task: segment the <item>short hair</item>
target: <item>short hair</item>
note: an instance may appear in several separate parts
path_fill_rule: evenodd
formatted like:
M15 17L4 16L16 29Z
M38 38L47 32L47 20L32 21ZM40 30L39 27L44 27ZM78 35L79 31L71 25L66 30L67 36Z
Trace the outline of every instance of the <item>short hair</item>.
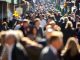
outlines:
M36 22L40 21L39 20L35 20L37 21L34 21L34 24L36 24Z
M38 18L36 18L34 22L34 24L39 21L41 20Z
M59 39L59 37L57 36L51 36L48 42L51 43Z

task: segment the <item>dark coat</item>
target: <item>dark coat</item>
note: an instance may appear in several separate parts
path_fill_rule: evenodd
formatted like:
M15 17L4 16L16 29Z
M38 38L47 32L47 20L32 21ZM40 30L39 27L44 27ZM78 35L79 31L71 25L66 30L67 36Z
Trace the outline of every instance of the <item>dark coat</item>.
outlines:
M68 38L71 37L75 35L75 30L70 28L68 28L64 30L64 44L66 44Z
M55 55L49 47L45 47L47 48L43 49L40 57L40 60L59 60L59 59L58 55Z
M63 60L80 60L80 54L79 53L75 54L77 55L71 56L71 51L69 49L63 57Z
M41 27L40 26L38 30L37 28L37 36L39 36L43 38L43 32Z
M2 52L3 47L1 44L0 49L0 57Z
M4 26L1 24L0 25L0 31L5 30L6 30Z
M20 29L23 33L25 37L29 35L28 34L30 33L30 27L28 27L24 28L23 25Z
M79 41L80 44L80 30L78 29L76 29L76 34Z
M29 60L28 57L28 56L25 50L19 48L15 46L14 47L12 53L12 60Z
M13 48L12 53L12 57L11 55L12 60L29 60L28 56L26 52L26 50L22 49L22 48L15 45ZM1 49L0 52L3 52L1 51L2 49L2 45L0 48Z

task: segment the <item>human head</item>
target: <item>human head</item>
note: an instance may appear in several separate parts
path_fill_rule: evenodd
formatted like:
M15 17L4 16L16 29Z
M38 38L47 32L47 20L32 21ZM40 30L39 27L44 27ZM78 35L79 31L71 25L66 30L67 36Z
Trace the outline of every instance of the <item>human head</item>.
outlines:
M57 24L54 22L56 21L50 21L49 24L53 26L52 27Z
M50 39L51 35L51 34L53 31L53 29L52 28L48 28L47 30L46 28L46 34L45 34L47 39Z
M29 20L28 19L24 19L23 22L23 27L25 27L29 26Z
M63 45L63 36L62 32L58 31L54 31L53 30L52 35L49 40L49 44L56 48L58 51Z
M37 25L39 28L40 24L40 19L38 18L36 18L34 22L36 27Z
M61 56L64 56L67 51L70 51L71 56L74 56L78 53L80 53L80 49L78 41L78 39L74 37L69 37L65 46L61 53Z
M15 32L16 31L10 30L6 32L5 39L5 44L10 45L8 46L14 45L17 41L18 40Z
M73 28L73 25L71 21L67 21L65 28L67 29L68 28Z
M57 25L55 25L51 28L53 28L53 30L57 31L61 31L61 27Z

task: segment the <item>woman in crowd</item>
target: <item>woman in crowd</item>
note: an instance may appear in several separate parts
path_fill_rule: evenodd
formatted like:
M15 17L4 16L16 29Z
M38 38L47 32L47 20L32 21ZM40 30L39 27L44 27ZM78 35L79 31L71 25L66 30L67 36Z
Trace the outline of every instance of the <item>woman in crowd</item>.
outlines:
M35 26L37 30L37 36L41 37L42 39L43 37L43 32L41 27L40 26L40 19L38 18L36 18L34 22L35 23L34 27Z
M33 27L31 30L31 34L28 35L28 37L32 40L36 40L37 36L37 31L36 27Z
M67 42L64 48L61 53L61 55L63 58L63 60L80 60L80 49L78 41L78 39L74 37L70 37Z
M77 22L76 27L76 34L80 44L80 22Z
M66 44L68 38L72 36L74 36L75 30L74 30L72 22L68 20L65 26L65 30L63 31L64 35L64 44Z

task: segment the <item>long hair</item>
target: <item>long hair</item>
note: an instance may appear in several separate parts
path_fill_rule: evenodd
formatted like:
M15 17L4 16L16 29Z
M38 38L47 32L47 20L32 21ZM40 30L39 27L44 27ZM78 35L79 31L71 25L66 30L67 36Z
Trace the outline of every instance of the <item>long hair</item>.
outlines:
M78 53L80 53L79 45L78 40L77 38L71 37L70 37L67 42L64 48L61 53L61 56L64 56L69 49L70 51L70 55L73 56L74 56Z
M73 25L71 21L67 21L65 28L66 29L70 27L71 28L73 28Z

